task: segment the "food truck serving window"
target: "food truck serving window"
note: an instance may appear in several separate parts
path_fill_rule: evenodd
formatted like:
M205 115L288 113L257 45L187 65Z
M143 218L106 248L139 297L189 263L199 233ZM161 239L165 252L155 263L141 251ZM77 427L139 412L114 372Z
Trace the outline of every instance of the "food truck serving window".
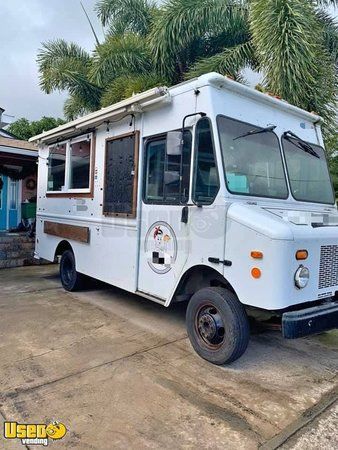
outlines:
M253 125L223 116L218 116L217 120L225 171L226 182L228 190L233 194L284 199L288 198L288 192L282 160L281 151L278 138L269 128L264 129Z
M92 147L93 143L93 139L91 133L86 135L67 140L61 143L57 143L49 147L48 170L48 182L47 191L54 193L89 193L91 188Z
M65 177L66 155L66 143L61 144L57 144L49 149L48 170L48 191L60 191L64 190L65 186Z
M70 144L70 183L69 187L72 189L88 189L90 184L90 170L91 148L91 139L82 139Z

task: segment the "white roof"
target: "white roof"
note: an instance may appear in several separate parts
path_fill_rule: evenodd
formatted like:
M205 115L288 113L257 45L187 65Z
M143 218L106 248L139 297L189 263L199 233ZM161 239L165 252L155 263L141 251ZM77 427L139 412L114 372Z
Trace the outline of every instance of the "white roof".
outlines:
M161 101L170 100L170 93L181 86L194 88L209 85L235 92L242 96L253 99L262 103L267 103L277 108L299 116L313 123L321 122L321 118L317 115L303 110L284 101L234 81L217 73L213 72L169 88L165 87L157 87L131 97L127 99L79 118L46 132L31 138L29 142L47 143L62 137L63 138L81 131L85 132L89 129L109 121L112 118L118 116L122 117L127 114L138 113L142 112L146 107Z
M266 93L264 93L235 81L227 77L221 75L215 72L201 76L197 79L200 86L208 84L209 85L213 85L236 93L242 96L253 99L261 103L264 103L272 105L278 109L283 110L303 118L313 123L317 123L322 121L321 117L314 113L311 113L293 105L284 100Z

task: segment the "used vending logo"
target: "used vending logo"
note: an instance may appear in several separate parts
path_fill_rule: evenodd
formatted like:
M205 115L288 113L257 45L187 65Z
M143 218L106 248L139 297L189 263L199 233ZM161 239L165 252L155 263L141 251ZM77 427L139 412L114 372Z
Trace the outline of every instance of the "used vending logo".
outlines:
M55 421L47 425L45 424L20 424L16 422L4 422L4 437L9 440L16 439L20 439L23 445L39 445L48 446L49 439L55 440L59 440L63 438L67 431L65 425L60 422Z

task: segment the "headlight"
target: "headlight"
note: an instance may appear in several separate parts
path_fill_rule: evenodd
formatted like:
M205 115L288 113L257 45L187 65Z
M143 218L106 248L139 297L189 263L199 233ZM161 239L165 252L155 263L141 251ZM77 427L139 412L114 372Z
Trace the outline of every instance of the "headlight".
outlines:
M294 277L295 283L296 286L300 289L305 288L308 283L309 279L309 270L307 267L301 266L297 269L297 270Z

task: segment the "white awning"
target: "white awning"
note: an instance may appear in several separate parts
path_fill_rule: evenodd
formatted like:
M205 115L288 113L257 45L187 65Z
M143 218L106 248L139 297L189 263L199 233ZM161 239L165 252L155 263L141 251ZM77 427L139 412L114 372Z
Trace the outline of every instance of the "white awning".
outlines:
M43 143L51 142L60 138L65 138L77 132L85 131L89 128L97 126L112 118L122 117L128 113L133 114L139 113L145 108L149 107L158 101L170 100L170 96L168 88L164 87L157 87L131 97L115 104L92 113L48 131L33 137L29 140L30 142Z

